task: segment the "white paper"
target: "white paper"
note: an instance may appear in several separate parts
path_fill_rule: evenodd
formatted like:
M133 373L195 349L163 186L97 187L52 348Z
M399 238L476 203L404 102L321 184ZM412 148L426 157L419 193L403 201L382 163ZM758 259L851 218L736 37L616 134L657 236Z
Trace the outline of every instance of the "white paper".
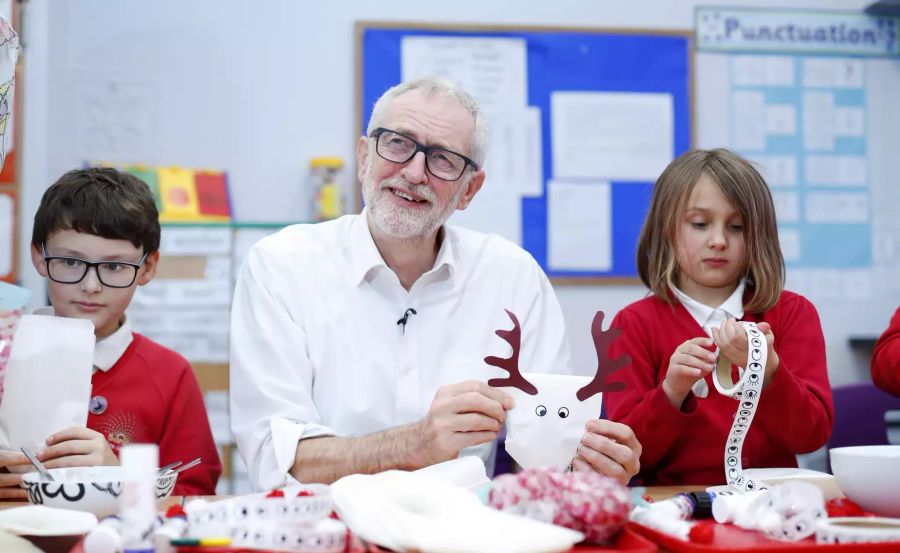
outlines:
M803 60L802 70L803 78L803 86L808 88L825 87L829 87L833 86L833 80L835 72L833 60L825 57L808 57Z
M811 186L857 186L861 187L867 185L867 161L865 156L808 155L805 159L805 172L807 184Z
M485 185L492 189L502 189L524 196L539 196L543 194L543 167L540 110L534 106L522 109L509 109L491 113L486 116L490 132L490 142L485 164L487 179ZM479 196L486 190L482 189Z
M784 86L786 87L794 85L794 59L790 56L766 56L764 66L765 84L770 87L779 86Z
M562 182L553 180L548 183L548 263L551 268L557 270L576 270L609 271L612 266L612 226L611 187L609 183Z
M0 194L0 276L7 275L12 272L14 244L14 231L13 220L14 208L11 196Z
M766 56L741 55L733 57L732 68L732 83L737 86L794 86L794 65L793 58L789 56Z
M486 181L467 209L454 212L450 223L482 232L497 234L517 244L522 244L522 198L528 196L539 196L543 194L543 176L540 122L540 110L536 108L498 111L487 115L491 138L485 166Z
M554 178L598 178L614 180L654 181L674 157L674 115L673 100L671 94L653 93L570 92L554 92L551 97L552 147Z
M521 220L522 196L500 182L495 181L488 177L481 190L469 206L464 210L456 211L449 220L450 224L481 232L497 234L521 246L522 240L522 224Z
M843 58L836 61L835 86L847 88L862 88L864 84L864 66L861 59L854 58Z
M215 227L205 228L201 227L181 228L165 227L161 235L160 251L165 255L173 256L182 255L203 255L228 254L232 251L231 242L231 229L227 227Z
M776 212L777 223L795 223L799 221L799 193L791 191L777 191L773 190L771 193Z
M793 105L789 104L770 104L765 107L765 117L766 133L773 135L792 135L796 133L796 111Z
M526 40L516 38L407 36L401 39L401 75L403 81L434 75L446 78L456 83L475 97L484 111L488 112L527 105Z
M765 150L766 138L766 120L765 101L763 93L755 91L742 91L732 94L734 127L734 147L741 150Z
M803 96L803 142L806 150L833 150L835 146L835 125L834 94L827 92L805 92Z
M799 260L801 256L801 248L799 231L795 228L789 228L787 229L779 228L779 242L785 262L794 262Z
M756 86L765 85L765 60L763 56L747 55L737 55L732 57L732 81L735 86Z
M769 186L776 186L793 187L797 185L797 158L794 156L783 156L773 155L769 156L761 155L747 156L754 164Z
M861 137L865 135L864 111L862 107L839 107L835 109L835 119L834 128L836 136Z
M585 432L585 425L590 420L599 418L602 404L602 392L581 401L576 396L578 390L590 383L593 377L582 376L523 373L524 377L538 389L537 395L530 395L517 388L505 387L505 391L513 397L516 406L507 413L507 433L505 448L512 458L523 468L548 467L564 471L574 458L579 444Z
M866 193L812 192L806 195L805 202L807 223L833 224L837 223L854 224L865 224L869 218L868 197Z
M864 85L862 60L851 58L810 57L805 59L803 63L803 86L813 88L817 87L828 88L834 87L841 88L860 88Z
M41 448L50 434L71 427L84 427L87 421L95 340L93 323L89 320L25 314L19 322L5 375L3 400L0 404L0 447L17 450L21 447Z

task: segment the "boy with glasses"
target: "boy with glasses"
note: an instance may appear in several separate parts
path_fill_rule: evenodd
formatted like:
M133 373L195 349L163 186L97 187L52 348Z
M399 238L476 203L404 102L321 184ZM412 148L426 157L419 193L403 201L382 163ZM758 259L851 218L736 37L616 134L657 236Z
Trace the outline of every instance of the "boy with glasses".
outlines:
M213 495L221 467L197 380L189 363L182 356L132 331L125 313L138 285L145 285L154 277L159 259L160 229L156 204L147 184L137 178L110 168L91 168L67 172L45 192L35 216L31 250L32 261L37 271L48 279L49 315L90 319L95 327L96 342L88 427L62 429L47 438L45 448L37 456L49 468L118 464L118 448L129 443L158 443L160 465L201 457L202 464L181 474L174 490L175 495ZM16 485L17 475L0 475L0 486ZM0 487L0 496L15 497L12 489Z

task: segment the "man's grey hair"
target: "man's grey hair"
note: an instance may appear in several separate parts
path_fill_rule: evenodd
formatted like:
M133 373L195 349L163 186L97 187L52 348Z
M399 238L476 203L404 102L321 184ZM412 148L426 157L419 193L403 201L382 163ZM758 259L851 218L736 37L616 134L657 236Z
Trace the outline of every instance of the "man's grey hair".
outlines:
M421 89L426 96L443 95L455 99L472 115L474 122L474 130L470 145L471 151L467 154L479 167L483 166L487 148L488 134L486 122L478 103L473 96L451 81L436 77L425 77L396 85L385 92L375 103L369 122L366 134L370 137L373 131L382 126L384 114L394 99L408 92Z

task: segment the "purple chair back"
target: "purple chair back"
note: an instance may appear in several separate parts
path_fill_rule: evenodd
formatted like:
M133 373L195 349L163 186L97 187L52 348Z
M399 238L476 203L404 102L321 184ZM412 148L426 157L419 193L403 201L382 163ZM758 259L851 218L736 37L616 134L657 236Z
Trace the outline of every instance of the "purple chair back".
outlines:
M835 420L832 434L828 442L828 448L861 445L888 445L887 428L885 420L885 412L892 410L900 410L900 397L893 396L877 388L870 382L838 386L833 389Z

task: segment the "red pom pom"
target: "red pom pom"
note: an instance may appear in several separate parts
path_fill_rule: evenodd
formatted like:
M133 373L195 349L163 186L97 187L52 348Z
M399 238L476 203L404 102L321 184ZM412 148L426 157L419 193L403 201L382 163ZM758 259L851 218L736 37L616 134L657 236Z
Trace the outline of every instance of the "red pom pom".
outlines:
M274 489L267 493L265 497L268 498L280 498L284 497L284 493L282 490L278 489Z
M306 489L303 489L299 491L297 495L299 497L303 497L312 496L315 494L311 491Z
M861 507L851 500L846 498L837 498L826 501L826 510L829 517L845 517L864 516L865 514Z
M709 544L713 542L714 530L713 525L710 523L701 522L693 525L689 532L689 538L691 542L702 544Z
M168 508L165 514L165 518L182 517L187 517L186 513L183 508L181 504L174 504Z

